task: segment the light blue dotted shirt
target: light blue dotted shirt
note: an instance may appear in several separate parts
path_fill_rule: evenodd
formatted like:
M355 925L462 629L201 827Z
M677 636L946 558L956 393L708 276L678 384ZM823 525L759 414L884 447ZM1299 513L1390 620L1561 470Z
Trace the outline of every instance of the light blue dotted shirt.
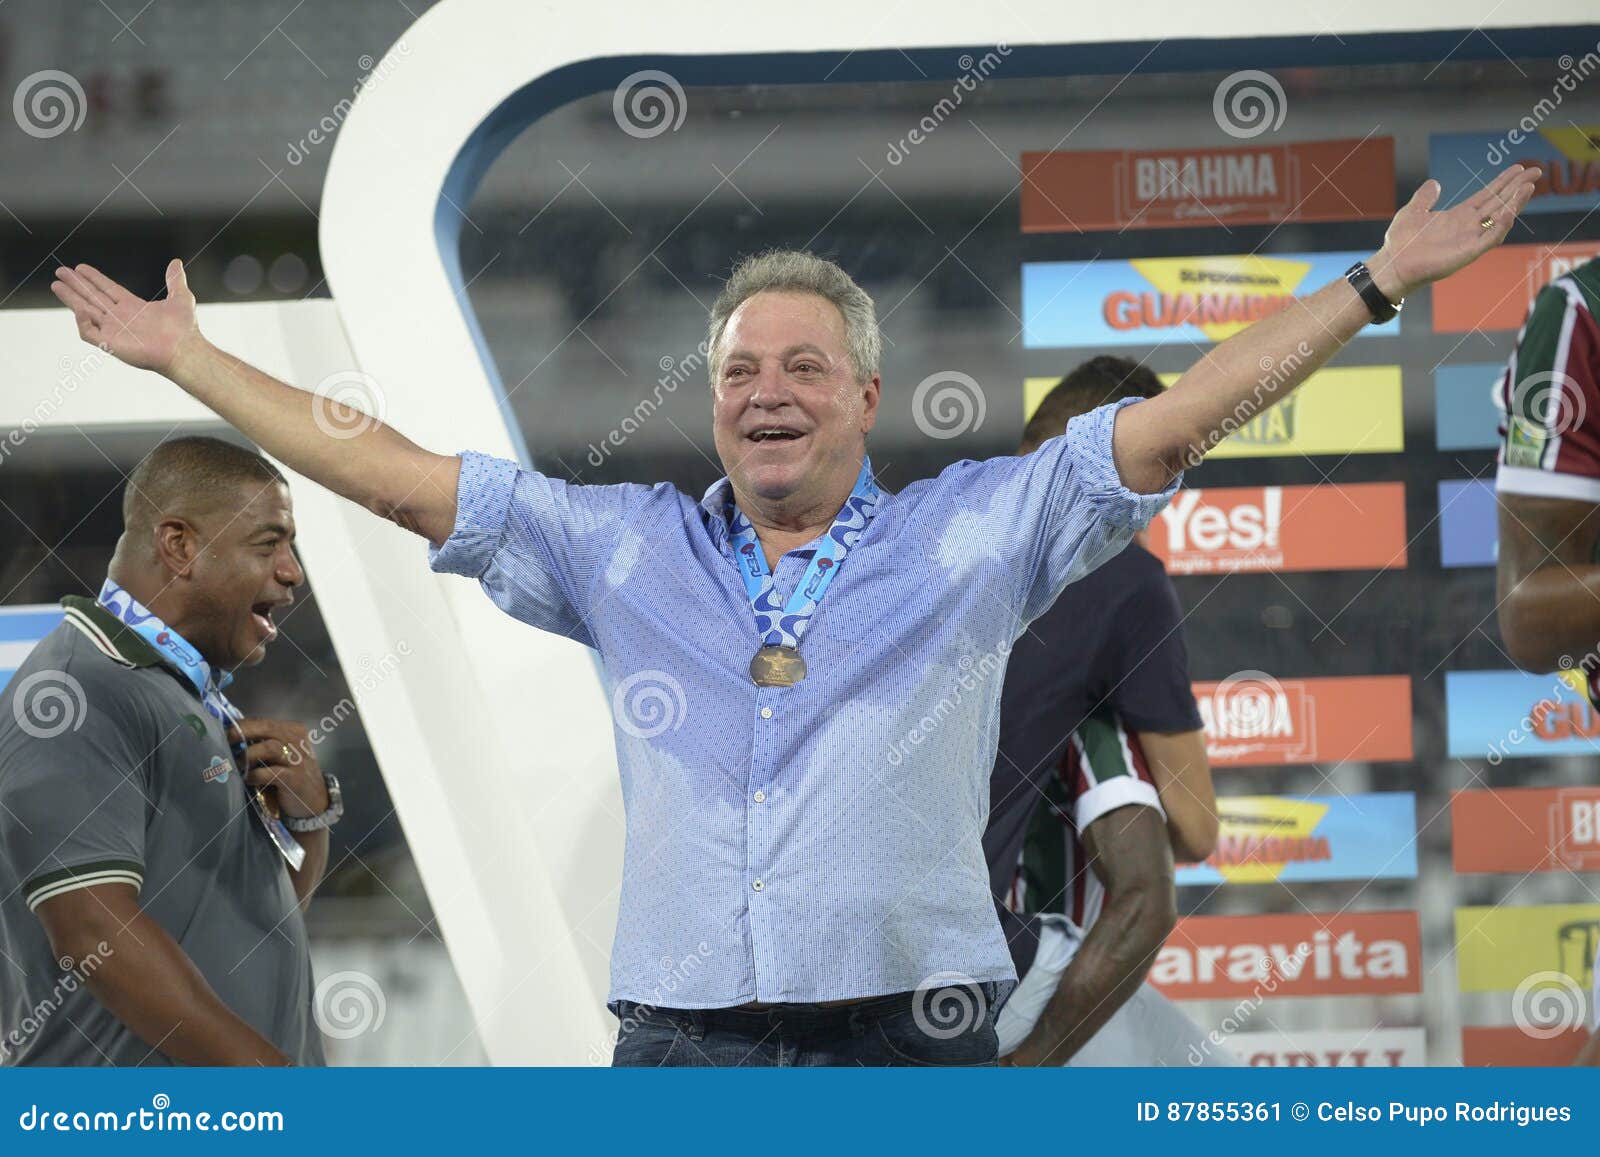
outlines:
M670 485L575 486L493 457L463 454L456 526L443 547L429 550L433 569L474 577L508 615L598 649L610 703L627 823L619 920L612 954L610 999L688 1008L857 998L913 990L939 975L1002 982L1015 976L994 908L982 849L1006 660L1013 640L1073 581L1122 549L1174 493L1139 495L1121 486L1111 452L1114 405L1074 419L1066 432L1027 456L959 462L882 500L822 601L801 647L809 674L793 688L757 688L747 670L762 641L729 543L723 478L697 503ZM779 560L775 586L786 599L810 560L816 540Z

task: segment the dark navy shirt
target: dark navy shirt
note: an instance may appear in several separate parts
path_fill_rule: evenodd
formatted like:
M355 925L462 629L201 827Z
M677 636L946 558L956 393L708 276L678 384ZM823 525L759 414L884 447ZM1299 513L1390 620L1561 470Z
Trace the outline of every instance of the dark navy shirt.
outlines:
M1012 648L1003 689L998 755L991 781L991 808L983 844L1001 920L1019 977L1031 964L1038 937L1025 920L1005 910L1004 899L1011 886L1032 817L1045 798L1044 788L1070 753L1069 737L1098 708L1112 711L1129 732L1174 733L1197 730L1202 724L1193 696L1181 627L1182 609L1161 561L1136 543L1066 589L1054 605L1032 623Z

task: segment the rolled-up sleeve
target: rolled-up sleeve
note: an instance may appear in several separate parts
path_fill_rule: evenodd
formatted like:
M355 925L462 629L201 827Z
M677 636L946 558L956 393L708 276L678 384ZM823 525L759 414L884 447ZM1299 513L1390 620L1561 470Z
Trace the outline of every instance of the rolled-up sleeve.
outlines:
M1166 505L1181 484L1181 475L1160 493L1138 494L1122 484L1113 456L1113 432L1117 411L1139 400L1124 399L1071 419L1065 432L1021 458L1001 460L1018 464L1006 484L1013 490L1019 553L1024 561L1021 598L1024 622L1043 614L1067 585L1089 572L1116 553Z
M506 519L520 468L516 463L472 452L462 453L457 498L457 516L451 535L441 547L429 547L429 565L434 571L480 578L491 564L505 537Z
M462 454L455 526L443 546L428 548L431 569L475 578L499 608L521 621L595 647L590 625L591 593L612 552L633 507L650 488L634 485L588 486L565 483L506 460L467 451Z

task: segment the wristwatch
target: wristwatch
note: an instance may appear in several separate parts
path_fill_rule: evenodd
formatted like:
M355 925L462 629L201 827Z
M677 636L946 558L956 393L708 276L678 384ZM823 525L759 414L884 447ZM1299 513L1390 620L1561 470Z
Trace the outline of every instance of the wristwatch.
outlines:
M1372 315L1373 324L1384 324L1397 316L1403 305L1403 300L1392 302L1377 287L1366 264L1358 260L1345 272L1344 277L1360 296Z
M282 823L292 832L310 832L332 827L342 817L344 810L341 793L338 781L334 775L324 772L325 783L329 799L329 806L324 812L317 816L302 818L298 817L282 816Z

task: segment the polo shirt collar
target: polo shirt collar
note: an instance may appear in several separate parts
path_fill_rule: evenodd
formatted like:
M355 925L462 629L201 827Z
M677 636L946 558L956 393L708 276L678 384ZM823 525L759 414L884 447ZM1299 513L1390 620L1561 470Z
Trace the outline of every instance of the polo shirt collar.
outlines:
M67 623L81 632L105 655L121 665L132 668L155 666L162 662L161 656L143 639L97 602L80 596L70 595L60 599Z
M212 715L225 722L237 714L221 691L233 681L230 673L217 674L196 648L109 577L103 584L97 602L72 596L62 599L70 622L112 659L130 668L164 664L182 677L195 691Z

